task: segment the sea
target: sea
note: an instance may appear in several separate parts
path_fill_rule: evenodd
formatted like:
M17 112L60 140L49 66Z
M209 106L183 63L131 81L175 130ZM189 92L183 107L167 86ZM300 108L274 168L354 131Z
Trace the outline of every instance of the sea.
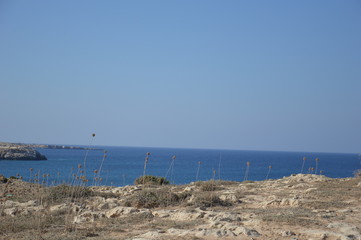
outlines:
M74 184L77 176L86 176L86 185L124 186L134 184L134 180L144 174L164 177L173 184L187 184L195 181L218 180L241 181L257 181L269 179L278 179L300 173L320 174L333 178L339 178L352 177L355 171L361 168L361 154L300 152L257 151L237 150L191 149L168 148L132 147L94 146L95 150L77 149L37 149L40 153L45 155L48 159L43 161L19 160L0 160L0 174L7 176L21 177L25 181L37 181L47 185ZM148 161L144 160L148 155Z

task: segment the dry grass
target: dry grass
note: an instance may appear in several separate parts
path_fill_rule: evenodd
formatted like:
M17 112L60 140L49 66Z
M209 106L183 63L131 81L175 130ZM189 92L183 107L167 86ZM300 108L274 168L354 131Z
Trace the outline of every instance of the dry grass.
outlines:
M261 215L261 220L268 222L287 223L285 224L303 226L305 227L310 226L318 225L322 224L319 221L315 220L315 214L311 212L311 210L303 208L285 208L281 209L277 208L279 209L271 209L261 210L257 211L257 214Z
M10 216L2 216L0 223L0 235L6 235L10 233L16 233L29 230L37 231L39 233L44 233L48 228L61 225L65 225L64 224L65 215L58 212L54 213L41 214L41 213L26 215L22 216L22 215L14 217Z
M220 186L218 186L214 180L209 180L211 181L200 181L195 183L196 186L200 188L201 191L213 191L220 190Z
M159 207L176 206L182 203L192 195L189 193L172 193L168 187L162 187L164 188L152 189L147 189L136 193L126 200L126 206L133 206L139 208L154 208Z
M225 189L225 187L227 187L237 185L240 183L238 182L231 181L217 180L211 180L207 181L201 181L195 182L195 186L200 187L200 190L203 191L216 191Z
M357 169L359 170L354 171L354 177L357 178L361 178L361 169Z
M230 202L221 200L216 194L205 192L207 193L200 193L197 195L192 203L195 207L206 208L210 207L214 207L218 206L227 207L232 206L232 202L231 204Z

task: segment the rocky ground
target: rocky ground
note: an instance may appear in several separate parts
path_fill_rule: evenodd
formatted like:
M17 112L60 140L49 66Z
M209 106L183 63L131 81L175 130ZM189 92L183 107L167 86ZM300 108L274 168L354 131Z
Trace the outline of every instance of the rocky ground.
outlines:
M222 239L297 240L309 239L330 240L361 240L361 178L332 179L322 176L299 174L281 179L256 182L238 182L216 181L200 182L179 186L162 186L88 187L63 186L47 187L14 179L0 185L1 202L0 239L127 239L131 240L166 239Z

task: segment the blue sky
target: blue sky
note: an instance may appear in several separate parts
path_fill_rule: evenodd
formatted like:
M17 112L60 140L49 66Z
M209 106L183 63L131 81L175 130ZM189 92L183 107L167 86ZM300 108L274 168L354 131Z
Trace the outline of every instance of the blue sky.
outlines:
M335 152L361 152L361 1L213 1L209 0L197 1L52 1L0 0L0 112L0 141L87 145L94 131L97 135L94 143L98 145L210 148L227 149Z

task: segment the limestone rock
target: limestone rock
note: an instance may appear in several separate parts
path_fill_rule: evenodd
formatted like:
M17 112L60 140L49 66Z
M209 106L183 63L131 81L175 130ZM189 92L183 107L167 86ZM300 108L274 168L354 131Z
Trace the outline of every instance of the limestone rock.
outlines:
M13 146L5 147L0 147L0 159L11 160L47 160L47 158L36 150L33 149L29 147L15 146L17 145Z
M62 204L50 206L49 211L51 212L55 212L64 210L69 209L69 206L66 204L64 203Z
M137 212L137 210L136 208L128 207L116 207L106 212L105 215L108 218L114 218L127 214L135 212Z
M260 236L261 234L257 231L253 229L250 229L244 226L237 225L229 226L230 225L226 226L227 229L237 236L242 234L247 236L256 237Z
M201 218L205 215L205 213L201 211L178 211L171 215L171 219L183 221L193 220Z
M345 223L339 222L335 222L327 225L327 228L333 229L337 229L337 231L342 233L344 234L346 238L344 239L360 239L361 237L361 232L359 228L353 225L352 225Z
M74 217L73 223L77 223L77 224L81 223L90 222L94 222L95 220L106 216L102 213L98 213L90 211L86 211Z

